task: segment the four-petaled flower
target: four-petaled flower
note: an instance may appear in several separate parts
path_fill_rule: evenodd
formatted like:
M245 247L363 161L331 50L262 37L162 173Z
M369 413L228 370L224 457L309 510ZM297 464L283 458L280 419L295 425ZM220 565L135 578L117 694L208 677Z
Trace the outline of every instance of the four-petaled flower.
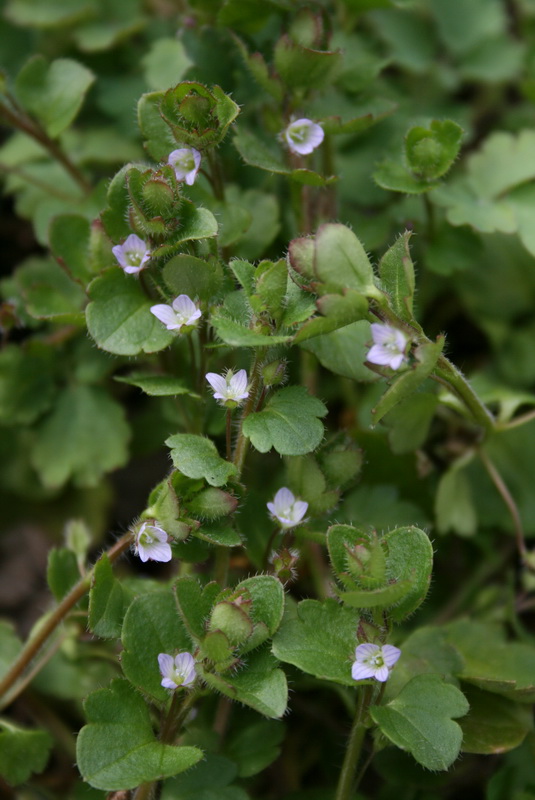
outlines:
M156 525L152 525L144 522L139 529L136 536L135 547L135 554L138 555L143 562L150 560L164 562L170 561L172 557L172 553L167 534L163 529Z
M292 492L288 488L284 487L276 492L273 502L268 502L267 507L271 514L280 524L282 528L287 529L300 524L308 508L308 503L301 500L297 500Z
M187 185L193 185L200 167L201 155L199 151L192 147L190 148L180 148L171 152L168 157L168 164L174 169L176 177L178 181L185 181Z
M393 645L386 645L380 646L376 644L367 643L357 645L355 652L355 660L352 666L352 678L357 681L370 678L374 678L380 682L385 682L388 678L391 670L401 655L401 650Z
M231 369L225 375L221 375L213 373L207 373L205 377L214 391L214 399L219 400L221 404L231 408L235 407L248 397L248 379L246 370L242 369L234 374Z
M288 146L291 151L300 155L307 155L313 152L322 142L324 138L324 132L320 125L306 118L301 118L290 123L284 131L284 137Z
M151 256L147 244L135 234L130 234L122 245L117 245L112 248L112 251L119 264L123 269L125 273L132 274L139 273Z
M371 363L384 366L389 366L392 370L397 370L406 359L405 351L408 340L404 333L398 329L387 324L375 323L371 325L372 338L374 343L367 355L367 360Z
M161 685L166 688L174 690L184 686L190 686L194 682L196 677L195 668L195 661L192 655L188 652L182 652L174 657L168 654L162 653L158 654L158 660L160 671L162 676Z
M171 305L161 304L154 305L150 309L151 313L158 318L161 322L165 324L168 330L174 330L179 331L184 326L192 326L197 324L197 320L201 317L201 312L194 302L190 299L188 295L182 294L173 300Z

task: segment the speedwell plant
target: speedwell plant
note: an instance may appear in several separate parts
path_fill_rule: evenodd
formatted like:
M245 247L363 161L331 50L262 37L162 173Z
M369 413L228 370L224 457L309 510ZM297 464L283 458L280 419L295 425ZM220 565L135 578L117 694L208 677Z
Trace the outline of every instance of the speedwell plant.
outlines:
M49 546L47 576L51 599L24 597L37 610L0 623L0 781L7 797L202 800L431 800L458 797L517 800L535 797L531 704L535 698L535 643L528 626L535 586L533 472L535 449L533 340L535 127L533 108L534 4L484 0L385 2L378 0L204 0L175 4L7 0L1 30L0 118L7 128L0 163L15 242L8 251L14 266L1 285L0 413L7 596L17 592L13 553L27 575L35 548L16 540L23 524Z

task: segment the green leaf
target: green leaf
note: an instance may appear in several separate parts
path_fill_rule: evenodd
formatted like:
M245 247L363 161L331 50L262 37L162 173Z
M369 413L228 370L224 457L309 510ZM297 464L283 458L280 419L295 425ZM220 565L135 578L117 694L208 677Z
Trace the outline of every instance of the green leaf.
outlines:
M464 176L433 192L433 199L440 205L446 207L447 220L453 225L470 225L477 230L485 232L501 231L505 233L518 233L523 243L531 254L535 254L535 242L531 223L534 201L533 186L532 182L535 178L534 160L535 154L535 131L522 129L517 135L507 132L496 132L487 137L481 148L467 158Z
M153 42L149 51L142 59L142 64L146 82L152 90L164 90L176 85L182 78L192 63L186 52L183 44L179 39L163 37Z
M90 241L91 227L89 222L85 217L75 214L62 214L52 219L49 229L49 238L51 250L56 258L73 278L81 281L85 284L95 275L91 268L89 247Z
M328 294L321 296L317 302L317 308L323 316L308 320L299 330L294 338L294 342L298 344L311 338L337 330L358 320L366 319L368 312L368 303L365 297L354 290L348 289L342 295L336 294Z
M263 720L247 726L238 731L230 740L227 747L228 754L238 766L238 775L242 778L250 777L259 773L277 759L281 751L280 745L284 737L285 727L281 722Z
M169 127L161 116L159 108L164 95L163 90L144 94L139 98L137 108L138 125L144 140L144 145L149 155L157 162L162 161L166 162L169 154L176 148L176 142Z
M11 668L13 662L18 656L22 648L22 643L15 633L13 625L9 622L5 620L0 620L0 679L3 679Z
M284 610L284 589L278 578L270 575L258 575L241 581L236 588L236 592L244 592L250 596L252 600L251 618L255 624L264 623L271 637L276 632L281 622Z
M178 608L183 622L191 637L199 642L203 639L206 633L206 622L209 617L212 607L220 591L219 585L213 581L203 587L195 577L185 576L176 581L175 586Z
M191 642L178 611L176 600L173 592L169 589L155 591L137 597L130 605L125 616L122 631L122 641L124 648L121 658L122 667L125 675L132 684L154 699L163 703L168 697L167 691L160 685L161 677L158 665L158 654L163 653L173 654L191 650Z
M118 268L111 268L91 283L88 290L91 301L87 307L86 312L88 330L99 348L118 355L136 355L142 352L150 353L162 350L173 341L174 336L150 311L151 301L144 293L138 281Z
M486 39L501 33L505 30L507 25L506 12L500 0L459 0L454 8L447 0L431 0L429 6L436 23L441 38L452 53L459 54L467 52Z
M9 785L16 786L26 782L32 774L41 773L46 766L53 743L52 738L48 732L43 730L26 730L2 720L0 724L0 762L0 774Z
M373 174L373 179L381 188L392 191L401 192L405 194L421 194L430 190L438 186L438 182L415 176L402 164L398 162L389 160L385 160L379 164Z
M39 426L38 435L31 453L31 462L39 474L43 484L49 488L60 488L71 478L77 486L96 486L104 473L123 465L127 458L127 444L130 432L121 406L99 387L75 385L66 388L59 396L53 410Z
M274 60L275 68L278 74L288 87L304 89L321 87L330 82L335 72L341 64L342 54L338 52L313 50L303 46L284 35L276 43L274 53Z
M249 796L244 790L232 783L237 774L236 764L223 756L208 753L199 765L195 769L174 778L169 779L164 783L160 800L249 800Z
M426 440L435 411L439 402L437 396L426 392L417 392L398 404L383 418L383 422L389 427L388 438L393 453L402 454L415 451L423 445Z
M414 174L428 181L440 178L448 171L458 155L463 131L459 125L450 120L433 120L428 129L418 126L411 128L408 132L405 139L405 153L408 165Z
M35 55L24 66L17 77L15 86L17 95L23 106L41 121L48 135L55 139L73 121L81 107L86 93L95 78L92 72L76 61L69 59L57 59L49 65L43 56Z
M75 554L71 549L64 548L53 548L49 551L47 569L47 582L52 593L57 601L60 601L81 578L78 562Z
M362 589L343 592L339 595L341 601L346 605L352 608L359 608L363 609L376 608L389 608L407 595L411 588L411 582L408 580L402 580L380 588L367 590Z
M340 223L326 223L319 228L315 238L314 269L317 278L328 286L342 291L347 288L356 290L367 296L375 297L379 294L374 283L373 269L366 253L360 241L350 229Z
M463 733L462 751L486 755L506 752L519 746L533 727L532 714L529 706L517 704L503 697L483 691L474 687L465 687L464 691L470 706L470 710L460 723Z
M390 612L390 616L396 621L400 622L416 610L426 597L430 585L433 562L433 548L428 535L417 527L411 526L396 529L385 534L384 539L387 546L387 576L400 582L406 580L410 581L413 588Z
M105 552L95 565L89 596L89 611L88 624L94 634L103 638L118 638L121 634L123 620L127 609L133 597L132 591L114 576L112 566Z
M335 181L336 177L329 177L325 178L310 169L291 169L284 164L281 153L273 150L249 131L245 129L240 129L234 138L233 143L246 164L259 168L266 171L287 176L299 183L319 187L327 185Z
M463 669L463 660L456 648L448 642L447 635L443 628L433 627L424 627L416 630L400 645L402 654L390 676L387 684L384 697L386 702L396 697L404 686L416 675L434 673L440 675L449 683L458 684L457 676Z
M54 0L45 4L38 0L11 0L6 10L6 16L16 24L25 27L32 27L45 29L65 26L75 23L92 16L95 12L94 0L85 0L73 7L72 0Z
M465 662L463 670L459 675L461 679L482 689L508 698L520 702L532 703L535 698L535 647L527 644L506 641L502 631L496 626L490 624L461 620L446 627L449 642L460 652Z
M324 367L334 373L361 382L377 381L377 375L365 366L366 356L369 349L371 335L369 322L362 320L345 326L339 329L304 342L300 346L304 349L313 353Z
M277 335L273 335L252 329L222 314L212 314L210 322L219 338L224 342L234 347L261 347L272 346L289 342L292 336Z
M400 375L384 394L372 411L374 423L376 423L396 405L414 392L429 376L435 367L444 347L445 338L442 334L435 342L427 342L418 346L414 352L416 363Z
M263 453L273 448L281 455L301 455L313 451L320 443L323 437L323 426L318 417L323 417L327 412L325 405L318 399L309 395L305 388L299 385L282 389L270 397L262 411L249 414L243 422L243 434L249 438L256 449Z
M171 450L171 456L173 463L182 474L194 479L203 478L212 486L222 486L238 473L235 465L221 458L214 443L206 437L188 434L177 434L168 438L165 443Z
M445 770L454 762L460 751L462 740L462 729L453 719L466 715L469 707L464 695L454 686L444 683L440 676L431 674L423 674L415 677L405 685L400 694L386 705L372 707L371 714L383 734L401 749L406 750L423 766L432 770Z
M273 653L282 661L292 664L307 673L317 677L347 686L355 686L351 674L351 663L356 643L356 631L359 617L354 610L345 608L330 598L322 602L315 600L304 600L299 603L295 612L286 614L280 627L273 640Z
M190 255L180 254L167 261L163 270L163 277L167 286L174 295L186 294L191 298L209 302L219 291L223 282L223 273L220 263L214 258L203 260Z
M379 266L379 274L384 287L390 297L393 309L400 318L408 322L413 320L413 299L415 287L415 281L414 266L411 258L409 244L412 233L408 230L404 234L400 235L395 243L382 257Z
M80 286L73 282L63 269L52 259L31 258L21 264L14 273L14 279L19 290L28 314L35 319L49 319L60 322L75 323L83 323L83 316L82 309L86 299L85 293Z
M435 497L435 509L438 532L442 534L452 531L461 536L473 536L477 530L477 514L473 501L470 480L466 471L454 464L440 478Z
M198 399L199 395L187 387L182 380L172 375L140 372L135 371L126 376L115 375L113 379L119 382L138 387L149 396L176 396L186 394L190 397Z
M201 672L204 681L212 688L232 699L242 703L270 718L281 718L286 711L288 692L286 677L283 671L277 668L278 663L267 649L263 648L250 654L247 658L247 664L237 672L227 672L221 675L204 671Z
M154 736L149 711L142 697L124 680L115 679L109 689L101 689L90 695L84 704L88 722L81 730L77 738L77 763L83 777L91 786L108 791L130 789L146 782L159 780L182 772L197 763L203 756L202 751L194 747L177 747L160 743Z
M51 407L56 391L53 370L53 350L35 343L31 345L24 348L8 344L0 353L0 423L5 424L30 424Z

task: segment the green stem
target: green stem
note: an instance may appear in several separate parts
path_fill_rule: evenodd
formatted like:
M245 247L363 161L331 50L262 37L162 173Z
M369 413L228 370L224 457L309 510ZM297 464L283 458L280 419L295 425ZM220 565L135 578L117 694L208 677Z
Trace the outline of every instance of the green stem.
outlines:
M232 410L229 408L226 413L226 460L231 461L232 457L231 432Z
M487 434L491 432L495 429L495 421L493 415L482 402L457 367L453 364L444 356L440 356L437 362L436 373L438 377L446 380L454 392L462 401L477 423L482 426Z
M25 645L10 669L0 683L0 697L4 696L22 674L38 652L68 613L85 594L89 590L95 567L93 567L71 590L42 624L35 635ZM132 543L132 533L127 533L113 545L107 552L108 559L113 563ZM9 699L10 703L26 686L24 680L17 690L10 692ZM6 706L5 699L0 708Z
M371 700L373 687L365 686L358 690L358 699L356 712L348 743L335 797L335 800L351 800L353 793L353 787L355 774L358 763L360 759L363 743L367 729L364 724L365 715Z
M480 449L478 452L480 458L490 478L501 497L508 510L512 520L518 552L523 563L527 565L526 557L528 552L525 542L523 527L521 517L515 501L508 488L493 462L484 450Z
M248 415L254 410L257 396L261 381L261 373L260 366L264 353L264 348L259 348L256 352L251 371L251 379L248 397L242 415L240 422L240 428L235 450L233 461L238 470L238 478L242 471L249 444L249 439L243 435L243 424Z
M181 706L179 700L181 696L181 691L174 691L170 707L161 729L159 739L162 744L173 744L177 737L177 733L182 726L193 704L197 699L199 695L198 691L189 692ZM138 786L134 794L134 800L147 800L156 795L156 788L159 782L160 781L149 781Z
M57 142L50 138L44 129L35 121L18 108L10 108L4 103L0 103L0 118L3 117L10 125L22 131L35 140L45 148L55 160L59 162L73 179L78 184L85 194L89 194L92 189L91 185L76 166L63 151Z

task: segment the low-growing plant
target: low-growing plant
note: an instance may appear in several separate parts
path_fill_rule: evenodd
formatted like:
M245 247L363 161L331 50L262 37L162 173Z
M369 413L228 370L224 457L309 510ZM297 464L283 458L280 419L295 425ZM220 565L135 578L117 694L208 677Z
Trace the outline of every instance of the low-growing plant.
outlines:
M533 350L535 131L532 65L535 6L528 0L396 0L192 0L188 3L6 0L1 29L0 119L7 125L0 158L12 242L6 246L9 268L1 282L0 414L5 596L22 597L34 610L0 623L0 778L7 797L195 800L316 800L473 798L522 800L535 797L531 706L535 698L535 640L528 627L533 610L535 509L531 476L535 447ZM36 541L47 545L49 601L16 585L34 570Z

